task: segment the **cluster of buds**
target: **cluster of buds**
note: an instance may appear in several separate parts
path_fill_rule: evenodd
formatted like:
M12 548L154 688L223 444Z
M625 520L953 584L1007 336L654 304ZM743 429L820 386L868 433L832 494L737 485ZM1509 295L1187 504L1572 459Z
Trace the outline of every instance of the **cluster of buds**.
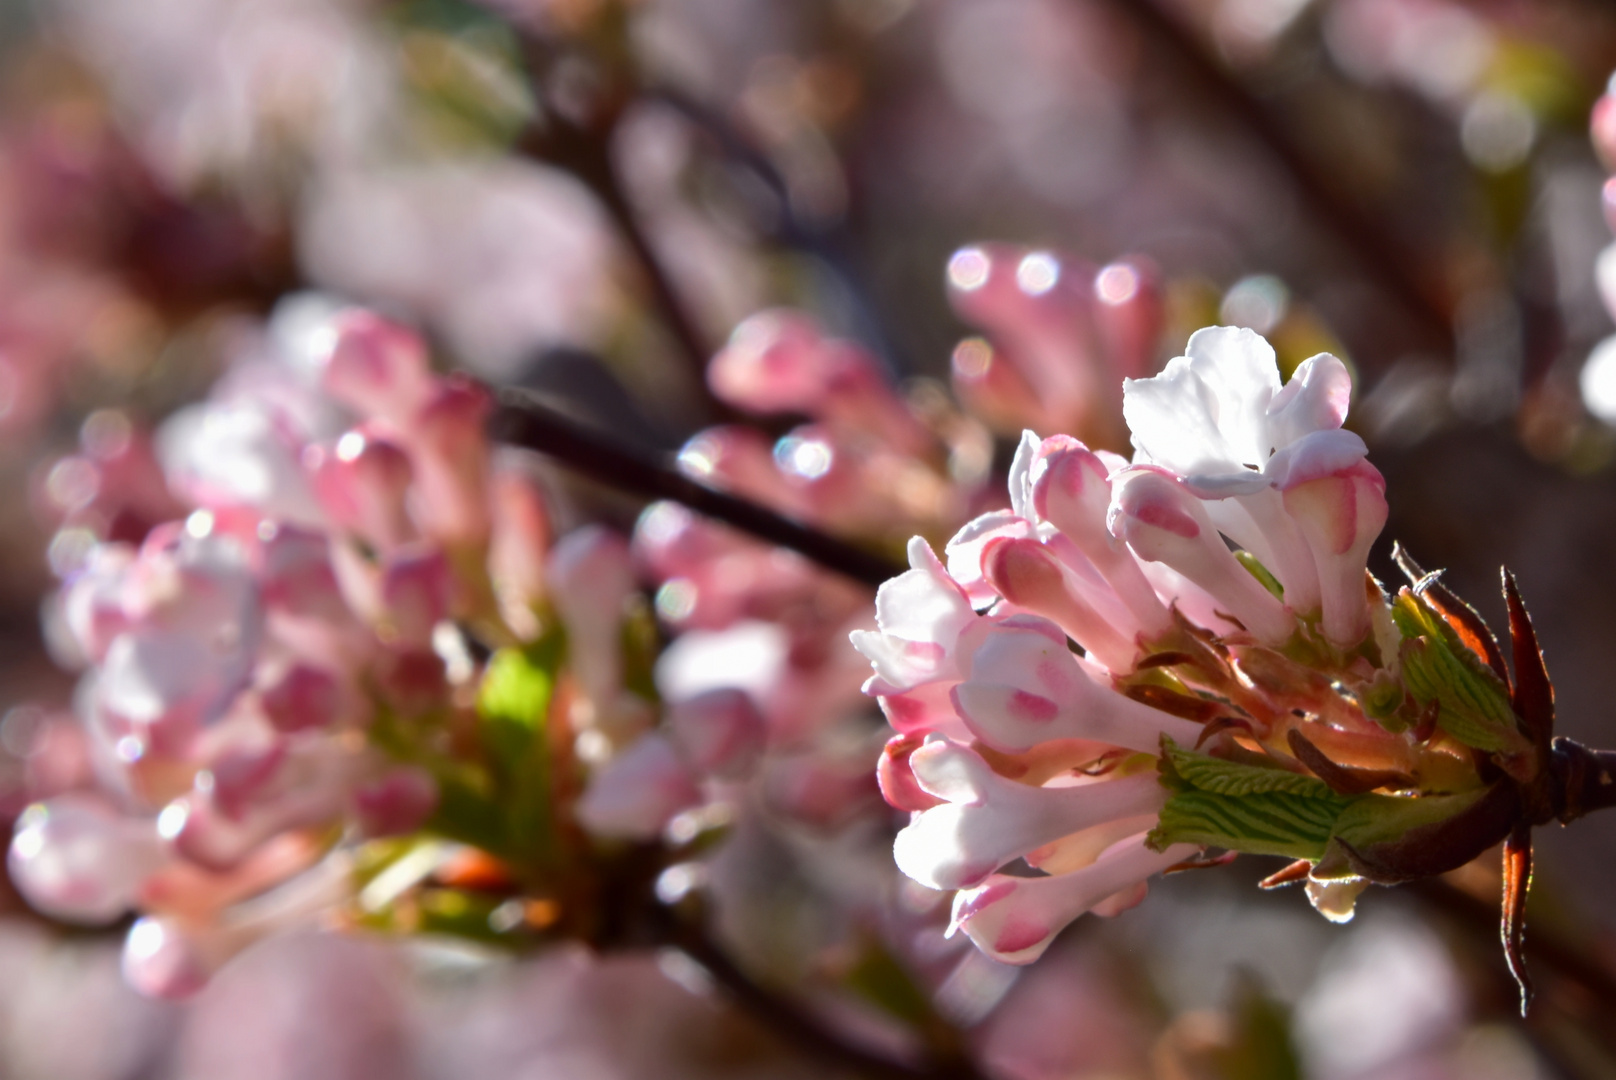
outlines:
M838 533L883 538L889 533L931 529L963 518L965 492L954 482L964 472L969 480L985 474L987 446L982 432L935 401L930 412L905 399L891 386L873 356L857 344L828 336L809 316L789 309L756 313L739 324L709 366L707 378L715 397L739 410L760 417L804 417L808 419L772 442L753 425L731 424L706 429L688 440L678 456L679 467L693 478Z
M1163 318L1161 290L1154 271L1141 259L1123 259L1099 268L1059 253L984 243L964 248L952 255L947 270L948 297L958 316L987 335L961 340L952 354L952 385L961 402L993 428L1010 436L1024 429L1071 432L1097 446L1123 446L1119 389L1124 378L1147 376L1154 370Z
M894 730L877 770L887 801L914 815L894 845L898 867L925 887L955 891L952 924L997 960L1032 962L1063 927L1085 912L1112 914L1139 901L1151 874L1205 862L1207 847L1293 859L1270 883L1304 881L1315 908L1342 921L1367 883L1393 883L1461 866L1521 824L1548 819L1549 755L1535 647L1519 610L1515 685L1485 625L1427 574L1389 598L1365 564L1388 515L1383 483L1359 437L1343 428L1352 386L1344 364L1326 353L1305 361L1283 385L1272 348L1249 329L1202 329L1158 377L1126 382L1123 407L1136 452L1132 462L1065 437L1025 435L1010 474L1011 509L971 521L946 545L946 565L920 537L910 543L910 568L877 594L878 630L852 636L875 670L864 691L877 697Z
M134 495L104 481L71 502L65 535L90 528L101 540L63 544L65 584L56 604L60 648L86 669L76 703L94 781L36 803L19 818L10 852L11 879L40 911L73 922L108 923L133 910L143 914L128 936L124 967L132 984L160 996L193 991L219 963L267 931L323 917L353 896L355 841L412 833L436 813L447 774L441 758L475 663L464 626L496 646L535 634L548 544L546 517L531 481L495 461L483 432L487 394L473 383L432 373L421 338L372 314L305 298L287 303L206 401L172 416L156 441L169 486L189 512L184 518L131 532L115 504ZM115 482L122 459L145 446L127 427L105 418L87 427L86 453L53 470L48 491L69 487L57 472Z

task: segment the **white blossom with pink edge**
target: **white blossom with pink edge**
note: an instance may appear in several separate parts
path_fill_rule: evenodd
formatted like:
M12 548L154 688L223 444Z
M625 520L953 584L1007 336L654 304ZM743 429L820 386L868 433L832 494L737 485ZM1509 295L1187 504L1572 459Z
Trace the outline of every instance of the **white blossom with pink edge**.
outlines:
M1371 625L1363 585L1364 557L1385 521L1384 483L1365 459L1367 450L1360 436L1342 429L1350 401L1351 377L1342 361L1327 353L1305 360L1282 386L1275 351L1261 336L1243 328L1209 327L1192 334L1184 355L1171 361L1159 376L1125 382L1124 409L1140 464L1155 466L1177 478L1188 493L1200 499L1204 516L1269 569L1284 589L1284 604L1298 616L1320 615L1323 635L1338 647L1351 648L1366 636ZM1250 591L1227 575L1227 565L1214 571L1188 547L1179 545L1177 562L1162 533L1139 538L1156 549L1159 558L1207 589L1209 573L1225 583L1224 590ZM1278 641L1283 621L1250 609L1234 613L1260 638ZM1156 503L1166 495L1160 484L1146 482ZM1270 606L1252 594L1249 602L1259 609ZM1208 588L1220 601L1229 602L1227 594Z

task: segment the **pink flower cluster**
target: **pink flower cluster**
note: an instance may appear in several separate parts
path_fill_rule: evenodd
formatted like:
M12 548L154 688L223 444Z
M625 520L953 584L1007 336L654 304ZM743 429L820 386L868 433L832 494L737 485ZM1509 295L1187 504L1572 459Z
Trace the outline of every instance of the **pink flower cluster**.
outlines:
M1387 516L1383 482L1356 435L1341 429L1350 396L1349 372L1325 353L1304 362L1283 386L1272 347L1250 330L1218 327L1198 331L1158 377L1126 382L1123 409L1137 450L1132 462L1065 437L1025 434L1010 473L1011 509L977 517L947 543L946 564L918 537L909 544L911 570L883 585L876 601L878 630L853 633L853 643L875 670L866 685L896 731L879 764L879 779L889 803L914 815L894 846L899 868L930 889L956 890L953 922L994 958L1021 964L1037 959L1063 927L1084 912L1115 913L1142 898L1146 878L1196 854L1189 844L1153 851L1145 839L1169 793L1157 780L1154 760L1164 736L1187 748L1201 741L1202 724L1153 706L1133 691L1152 657L1210 641L1276 651L1305 649L1369 680L1397 642L1382 602L1372 603L1364 561ZM999 872L1020 859L1044 876Z
M473 383L432 373L422 340L376 315L305 297L284 303L263 338L250 343L208 400L172 416L156 440L170 486L192 512L156 527L137 544L114 538L93 545L70 571L58 603L64 641L86 668L77 701L97 784L34 804L18 821L9 856L13 881L38 909L71 922L106 923L138 909L124 955L129 981L150 994L171 995L192 991L229 955L273 928L318 918L351 894L348 840L413 831L432 814L438 795L431 773L376 751L366 729L381 721L405 725L447 713L473 667L462 624L498 644L529 629L544 586L547 519L529 480L494 460L482 431L487 394Z

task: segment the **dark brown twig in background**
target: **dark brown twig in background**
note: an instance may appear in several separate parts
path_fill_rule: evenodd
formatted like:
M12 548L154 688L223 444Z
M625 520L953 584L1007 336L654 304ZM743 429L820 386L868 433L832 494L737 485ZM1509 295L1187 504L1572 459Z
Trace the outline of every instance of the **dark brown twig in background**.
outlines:
M670 499L769 543L789 548L826 568L873 587L904 571L903 565L793 521L753 503L700 485L666 464L626 448L619 440L583 425L526 392L507 388L499 392L497 407L490 424L490 436L497 441L532 449L555 458L574 470L624 492L651 499Z

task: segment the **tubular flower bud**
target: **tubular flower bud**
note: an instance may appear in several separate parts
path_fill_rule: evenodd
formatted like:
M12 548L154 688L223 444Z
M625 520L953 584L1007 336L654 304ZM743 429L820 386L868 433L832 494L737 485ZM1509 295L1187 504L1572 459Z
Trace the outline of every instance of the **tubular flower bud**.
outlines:
M1259 640L1269 644L1283 644L1295 630L1295 620L1286 607L1234 558L1222 540L1200 501L1170 476L1145 468L1126 473L1115 486L1109 524L1114 534L1125 540L1140 558L1166 564L1208 592Z
M935 889L956 889L973 887L1008 862L1089 827L1157 812L1168 797L1153 771L1114 779L1105 778L1064 786L1033 787L999 776L977 753L958 743L939 738L911 752L908 762L921 790L946 802L922 812L897 837L894 852L898 867L919 883Z
M326 392L360 414L380 416L398 422L405 422L426 402L432 390L426 345L417 334L370 312L356 309L338 314L329 329L330 349L324 358L322 385Z
M1339 646L1352 647L1369 635L1371 618L1364 582L1365 565L1370 548L1386 522L1388 509L1384 494L1385 483L1379 472L1364 461L1345 470L1298 483L1284 491L1285 510L1296 520L1311 549L1322 588L1323 630L1326 637Z
M168 860L151 819L124 818L110 807L84 795L65 795L28 807L19 820L11 844L7 863L10 879L31 905L58 919L90 925L111 924L136 905L142 884Z
M993 539L983 551L983 575L1005 601L1033 614L1048 618L1113 671L1130 671L1137 648L1114 629L1114 622L1101 615L1080 596L1074 572L1063 565L1049 548L1031 539L1006 538Z
M1034 510L1040 519L1052 525L1089 559L1147 634L1153 636L1164 632L1171 623L1166 609L1124 543L1108 530L1107 520L1112 491L1109 477L1112 467L1073 438L1058 436L1043 441L1030 475Z
M417 534L406 508L406 498L414 476L407 453L391 441L357 429L344 434L329 451L318 446L304 456L312 474L315 493L330 520L340 528L355 533L377 549L388 550L409 542Z
M1105 901L1136 888L1149 877L1193 856L1197 849L1190 844L1175 844L1159 852L1147 847L1143 833L1116 844L1091 865L1064 875L1041 878L994 876L977 888L955 894L951 933L963 930L981 950L1003 963L1028 964L1039 958L1062 929L1080 916L1101 906Z
M1067 648L1065 635L1056 625L1035 617L1017 616L990 628L962 659L964 678L952 691L955 708L976 737L996 749L1016 753L1053 739L1085 739L1149 753L1156 750L1163 735L1194 743L1200 732L1199 726L1132 700L1096 682Z

